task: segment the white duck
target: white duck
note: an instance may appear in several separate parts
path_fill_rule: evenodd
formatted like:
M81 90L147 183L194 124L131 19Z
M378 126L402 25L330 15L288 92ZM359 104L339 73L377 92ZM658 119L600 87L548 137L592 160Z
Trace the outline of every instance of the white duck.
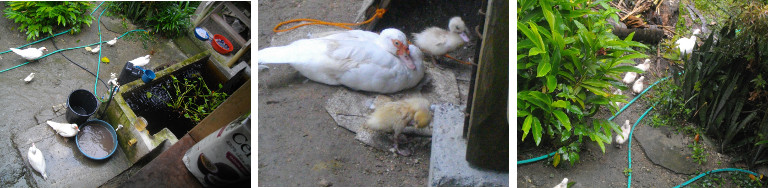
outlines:
M422 53L415 45L407 45L406 35L398 29L384 29L380 34L364 31L355 30L333 34L318 38L306 39L295 41L287 46L273 47L263 49L258 52L258 63L288 63L302 74L311 80L330 85L343 85L353 89L381 93L392 93L415 86L424 77L424 68L422 64Z
M568 178L564 178L561 183L554 186L553 188L567 188L568 180Z
M632 89L635 94L639 94L640 93L645 89L643 81L644 81L644 76L642 76L633 84Z
M684 57L686 53L687 54L691 54L692 52L697 39L696 35L700 33L700 29L695 29L692 34L690 38L681 38L676 41L675 44L677 44L681 54L680 53L681 57Z
M150 55L146 55L146 56L139 57L130 61L129 62L133 64L135 66L143 66L148 64L150 60Z
M106 42L109 46L113 46L117 41L117 37L115 37L115 38L107 42Z
M48 50L44 47L41 47L37 49L31 47L23 50L22 50L14 48L10 48L13 52L21 56L27 60L31 61L36 59L42 56L43 55L43 51L47 51Z
M29 149L27 154L28 161L30 165L33 169L37 171L42 175L44 179L47 179L47 175L45 171L45 166L46 166L44 157L41 151L32 143L32 145Z
M47 121L47 124L51 127L60 135L64 137L72 137L76 135L79 131L79 127L75 124L59 123L51 121Z
M27 77L22 80L26 83L27 83L31 82L34 77L35 73L30 73Z
M631 127L630 122L629 120L625 120L625 124L623 126L622 124L621 131L622 131L621 135L617 135L615 140L616 144L617 142L616 147L621 147L621 144L623 144L629 139L629 135L631 131Z

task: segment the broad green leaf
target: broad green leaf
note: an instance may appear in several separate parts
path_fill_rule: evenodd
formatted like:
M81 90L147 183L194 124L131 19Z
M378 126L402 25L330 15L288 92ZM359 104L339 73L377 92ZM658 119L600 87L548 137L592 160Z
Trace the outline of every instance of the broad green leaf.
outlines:
M575 105L569 105L571 104L567 105L566 109L570 112L580 116L583 116L583 112L582 111L579 107Z
M547 52L543 50L538 48L539 47L534 47L529 50L528 56L532 56L537 55L541 53L545 53Z
M606 88L610 87L610 83L606 81L598 80L595 78L591 79L585 80L582 82L587 85L602 88Z
M530 38L531 38L536 46L541 49L547 49L539 33L538 28L536 24L532 22L528 22L528 24L530 27L532 36L533 34L533 38L529 37Z
M571 124L568 116L563 112L559 110L554 110L553 113L555 116L563 125L569 132L571 129Z
M518 109L517 111L518 113L517 112L517 117L523 117L531 115L528 111Z
M596 95L600 95L606 97L610 95L606 92L598 88L584 84L584 85L581 86L592 92L596 94Z
M550 63L551 62L542 60L538 62L537 75L536 77L541 77L547 75L551 69L552 68Z
M544 78L546 78L546 85L548 89L548 91L547 93L553 92L556 88L557 83L557 79L556 79L555 75L548 75Z
M560 100L556 100L558 101L554 101L551 105L553 107L564 108L568 105L566 101Z
M609 69L610 72L622 73L629 72L643 73L643 71L636 67L632 66L619 66Z
M523 134L521 142L522 140L523 142L529 132L531 128L532 121L534 117L532 115L528 115L525 119L522 128Z
M533 135L535 143L536 141L536 146L538 146L541 140L542 132L542 126L539 120L539 119L534 117L533 120L532 126L533 130Z

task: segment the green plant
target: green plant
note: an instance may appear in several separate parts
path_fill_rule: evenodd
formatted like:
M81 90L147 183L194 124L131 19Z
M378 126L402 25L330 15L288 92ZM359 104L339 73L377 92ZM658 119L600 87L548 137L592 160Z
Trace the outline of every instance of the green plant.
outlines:
M182 115L186 118L191 120L195 124L199 122L214 110L220 104L226 99L228 95L222 92L212 91L205 82L199 75L192 79L184 79L181 81L171 74L171 84L174 92L172 95L164 85L163 88L171 97L171 101L166 103L166 105L178 111L180 115ZM222 86L220 83L219 88L220 90Z
M197 6L201 2L178 1L174 2L170 1L164 2L150 1L146 2L128 1L114 2L110 5L110 10L122 16L119 17L130 19L135 23L141 23L145 26L154 28L157 33L170 37L177 37L183 35L191 26L190 16L193 15Z
M628 168L625 168L623 171L623 174L628 177L630 175L628 174L632 172L632 169Z
M629 72L643 72L637 68L620 64L634 64L633 59L647 57L633 49L633 47L648 48L643 44L632 41L633 34L622 40L611 33L612 26L607 23L607 19L619 20L615 14L618 10L601 1L592 3L585 0L566 1L536 0L523 0L518 3L518 22L517 69L518 77L517 110L518 124L523 132L522 142L530 133L537 146L545 135L555 142L557 148L574 142L577 147L566 147L568 154L574 153L571 148L578 148L584 136L597 143L604 152L604 143L610 143L613 131L620 132L617 124L606 119L592 118L601 107L606 107L615 113L619 108L613 102L627 102L625 96L612 94L612 88L627 89L619 80L622 73Z
M708 155L701 145L697 143L693 143L688 145L689 148L693 149L691 158L696 162L701 165L702 163L706 163L707 159L706 158Z
M27 35L27 40L37 39L42 34L48 33L49 35L53 35L53 31L59 27L72 26L71 34L79 33L83 24L90 25L95 18L89 14L89 10L93 8L93 4L86 1L12 1L6 3L9 7L4 10L6 17L21 25L17 28Z
M682 80L680 93L691 102L685 102L685 108L693 109L694 113L686 118L693 123L698 124L709 137L720 141L720 151L740 152L745 155L737 156L737 160L743 160L750 166L768 162L765 158L768 153L764 144L754 144L764 140L768 140L768 114L764 109L768 108L768 92L761 88L761 74L768 71L768 37L768 6L755 2L742 6L743 11L731 19L721 30L713 32L706 38L700 47L695 48L690 60L685 61L683 75L671 74Z

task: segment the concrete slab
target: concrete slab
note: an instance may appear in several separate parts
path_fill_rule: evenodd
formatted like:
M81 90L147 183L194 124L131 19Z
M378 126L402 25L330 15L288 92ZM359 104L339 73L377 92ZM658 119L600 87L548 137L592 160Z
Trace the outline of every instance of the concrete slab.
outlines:
M74 138L65 138L57 135L54 130L44 123L35 125L30 128L15 134L12 141L23 159L23 164L29 175L29 182L36 187L97 187L129 167L130 163L119 148L111 157L105 160L101 161L92 160L84 156L77 148ZM33 142L42 151L46 162L46 172L48 176L47 180L45 179L29 165L26 155ZM51 121L65 122L64 116L57 116ZM20 186L27 187L23 184L16 184Z
M637 140L651 162L673 171L676 173L692 175L704 169L697 169L702 166L694 163L692 159L688 159L685 157L690 156L691 151L685 144L687 142L683 136L679 134L675 134L667 127L652 128L649 126L637 126L633 134L633 138Z
M509 186L509 177L508 173L502 173L477 169L469 166L469 163L465 160L466 156L467 139L462 138L462 130L464 119L463 106L458 106L450 104L438 104L435 109L432 125L434 128L430 162L430 169L428 181L428 186Z

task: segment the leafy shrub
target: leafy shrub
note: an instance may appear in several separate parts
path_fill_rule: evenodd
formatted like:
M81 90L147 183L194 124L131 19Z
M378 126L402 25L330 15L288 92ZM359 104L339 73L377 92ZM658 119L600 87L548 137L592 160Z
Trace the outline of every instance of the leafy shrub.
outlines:
M691 100L685 104L685 108L694 109L694 113L688 117L690 121L701 126L707 135L720 141L720 151L735 151L746 154L739 159L747 162L749 166L768 162L765 141L768 140L768 114L764 109L768 108L768 92L765 87L764 73L768 72L768 37L768 6L754 2L743 7L742 13L733 18L718 32L712 32L704 41L703 45L695 49L690 60L685 62L681 89L683 97Z
M557 153L563 153L573 164L578 158L577 146L581 143L584 136L597 143L605 152L604 143L611 143L612 131L620 132L619 126L614 122L593 117L601 107L608 107L614 114L619 108L613 102L627 102L624 95L613 95L611 88L628 89L620 80L620 74L627 72L643 72L632 66L619 66L623 63L635 64L632 59L647 57L631 47L647 48L644 44L632 41L633 33L623 40L611 33L612 26L605 20L610 18L618 22L617 9L611 7L604 2L592 3L585 0L566 1L536 0L521 0L518 4L518 41L517 48L518 98L517 115L520 128L523 132L522 141L530 132L537 146L545 134L561 145L570 145L559 149ZM602 10L596 11L598 5L602 6Z
M219 89L212 91L203 80L201 76L197 76L196 78L188 79L185 78L181 81L171 74L173 89L170 90L163 86L164 90L171 96L171 101L167 102L166 105L172 108L188 119L192 121L195 126L199 122L214 110L226 99L228 95L222 92L218 92L222 86L221 84L218 85ZM152 97L147 94L148 98Z
M81 31L82 24L90 25L94 19L90 14L89 10L93 9L93 4L86 1L12 1L6 3L9 7L4 10L6 17L13 20L16 23L20 23L19 30L27 34L27 40L37 39L42 34L48 33L53 36L53 30L60 26L63 27L72 26L71 34L75 34Z
M183 35L192 25L190 17L195 11L200 2L196 2L182 1L178 2L168 1L148 1L144 2L130 1L122 1L118 2L112 2L110 10L117 13L122 14L122 17L132 20L135 23L140 23L148 27L154 28L156 32L169 37L177 37Z

